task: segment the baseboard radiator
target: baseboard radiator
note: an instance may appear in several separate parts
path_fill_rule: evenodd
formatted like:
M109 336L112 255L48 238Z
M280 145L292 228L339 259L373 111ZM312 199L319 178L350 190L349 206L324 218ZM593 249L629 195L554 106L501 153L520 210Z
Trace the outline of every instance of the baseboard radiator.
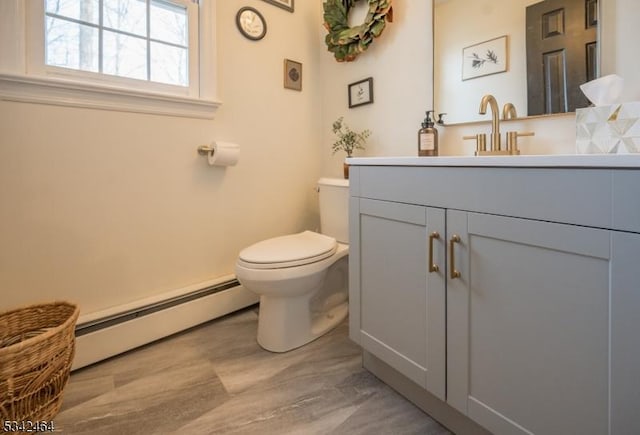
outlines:
M247 290L232 276L198 284L133 303L80 317L76 329L76 353L72 370L78 369L203 323L257 303L259 299L256 295Z

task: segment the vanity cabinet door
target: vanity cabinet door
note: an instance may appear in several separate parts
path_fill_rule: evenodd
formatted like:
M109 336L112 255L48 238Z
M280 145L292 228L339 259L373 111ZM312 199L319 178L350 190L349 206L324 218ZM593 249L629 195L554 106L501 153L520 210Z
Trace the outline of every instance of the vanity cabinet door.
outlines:
M640 433L640 271L638 267L640 260L640 234L620 232L613 232L611 272L612 284L611 309L611 435L617 435Z
M498 434L591 434L609 434L609 315L612 231L482 214L447 210L447 242L457 235L460 242L453 242L454 264L449 263L460 273L459 277L447 277L447 402L492 432ZM637 339L627 330L625 346Z
M350 204L351 221L350 268L350 324L351 336L364 348L409 378L441 399L445 400L445 346L444 233L444 210L390 202L355 198ZM438 271L429 272L429 246L432 242L432 260L437 266ZM429 235L438 231L439 237Z

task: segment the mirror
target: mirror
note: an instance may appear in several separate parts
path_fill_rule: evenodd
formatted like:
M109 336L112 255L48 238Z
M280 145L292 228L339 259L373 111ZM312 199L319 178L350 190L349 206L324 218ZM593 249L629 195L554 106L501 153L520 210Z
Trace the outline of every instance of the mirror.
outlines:
M507 103L513 103L519 118L547 114L573 112L576 108L589 106L588 101L579 89L579 85L599 76L599 56L597 42L598 0L434 0L434 108L437 113L445 112L445 124L450 124L488 120L487 115L478 115L478 107L483 94L493 94L502 108Z

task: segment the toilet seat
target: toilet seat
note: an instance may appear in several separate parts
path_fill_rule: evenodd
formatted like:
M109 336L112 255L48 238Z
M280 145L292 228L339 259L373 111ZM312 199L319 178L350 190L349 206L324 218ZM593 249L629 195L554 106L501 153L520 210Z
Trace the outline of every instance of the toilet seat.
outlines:
M332 256L336 252L338 244L334 238L310 231L305 231L297 234L278 237L262 241L243 249L239 255L238 264L248 268L257 269L272 269L285 268L305 265L317 262Z

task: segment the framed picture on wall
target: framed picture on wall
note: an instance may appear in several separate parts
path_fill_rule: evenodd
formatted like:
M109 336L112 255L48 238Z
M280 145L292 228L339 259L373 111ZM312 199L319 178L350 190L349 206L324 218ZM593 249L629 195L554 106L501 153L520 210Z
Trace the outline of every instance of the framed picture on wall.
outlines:
M507 36L505 35L467 47L463 48L462 80L466 80L507 71L508 63Z
M349 108L352 108L364 105L373 103L373 77L368 78L348 85Z
M294 0L262 0L273 5L277 6L290 12L294 12Z
M284 88L300 91L302 90L302 64L293 60L285 59L284 62Z

